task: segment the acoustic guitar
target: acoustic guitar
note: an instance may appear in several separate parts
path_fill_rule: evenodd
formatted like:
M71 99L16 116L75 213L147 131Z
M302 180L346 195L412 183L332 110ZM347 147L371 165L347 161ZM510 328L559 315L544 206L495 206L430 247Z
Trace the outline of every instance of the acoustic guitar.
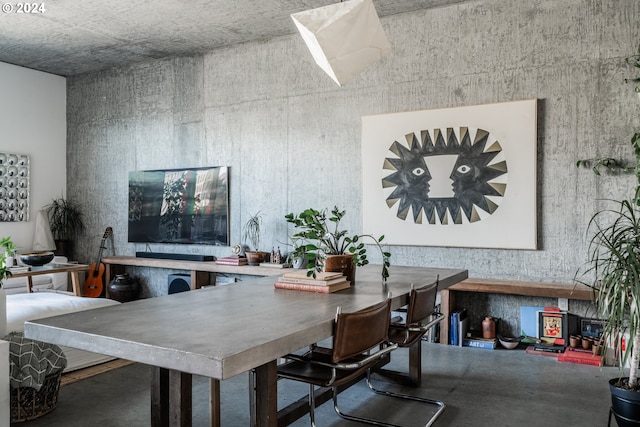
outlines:
M92 263L87 277L83 287L83 297L97 298L102 294L104 285L103 282L105 269L105 265L101 261L102 255L106 240L112 234L112 227L107 227L103 236L99 249L96 262Z

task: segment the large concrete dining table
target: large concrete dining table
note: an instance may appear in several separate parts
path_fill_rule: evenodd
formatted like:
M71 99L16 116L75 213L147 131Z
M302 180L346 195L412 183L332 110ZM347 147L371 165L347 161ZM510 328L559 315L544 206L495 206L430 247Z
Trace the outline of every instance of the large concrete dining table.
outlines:
M254 409L258 426L277 426L277 358L332 336L333 319L338 305L345 312L361 310L382 301L391 292L393 309L406 305L411 284L418 286L433 283L438 276L441 290L467 278L467 270L434 268L391 266L388 282L383 286L380 277L380 266L370 265L358 269L355 284L348 290L327 294L277 289L273 288L274 277L259 278L224 286L218 286L125 303L118 305L27 322L25 326L25 337L139 362L151 366L151 423L153 427L176 426L190 426L192 422L192 374L211 378L211 426L220 426L220 381L254 369L256 394Z

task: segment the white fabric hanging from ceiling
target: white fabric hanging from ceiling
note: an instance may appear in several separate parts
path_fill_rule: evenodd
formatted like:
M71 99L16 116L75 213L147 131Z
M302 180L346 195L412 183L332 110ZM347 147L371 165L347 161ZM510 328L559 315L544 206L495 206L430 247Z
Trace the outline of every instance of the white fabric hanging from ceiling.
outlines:
M291 15L294 22L317 63L337 84L341 86L389 53L391 49L384 32L374 6L371 0L352 0L302 12Z

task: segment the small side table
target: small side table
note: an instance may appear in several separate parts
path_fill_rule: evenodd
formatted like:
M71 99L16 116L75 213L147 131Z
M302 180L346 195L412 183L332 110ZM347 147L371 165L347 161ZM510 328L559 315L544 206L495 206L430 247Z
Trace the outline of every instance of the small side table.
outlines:
M89 271L90 265L83 264L61 263L51 263L41 266L31 266L29 271L17 273L12 273L12 277L27 277L28 287L29 294L33 292L32 287L33 287L32 276L56 273L69 273L71 277L73 292L76 296L81 296L81 286L78 273L81 271Z

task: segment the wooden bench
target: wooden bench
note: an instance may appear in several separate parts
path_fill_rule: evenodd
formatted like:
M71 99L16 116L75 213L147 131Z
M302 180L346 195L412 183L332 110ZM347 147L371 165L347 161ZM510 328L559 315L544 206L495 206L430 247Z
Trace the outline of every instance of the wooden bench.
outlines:
M563 298L588 301L593 299L593 290L586 285L578 284L548 283L544 282L491 279L469 278L450 287L440 292L441 298L441 312L445 315L445 319L440 323L440 344L447 344L449 335L449 314L455 309L455 296L457 292L471 292L516 295L540 297Z

